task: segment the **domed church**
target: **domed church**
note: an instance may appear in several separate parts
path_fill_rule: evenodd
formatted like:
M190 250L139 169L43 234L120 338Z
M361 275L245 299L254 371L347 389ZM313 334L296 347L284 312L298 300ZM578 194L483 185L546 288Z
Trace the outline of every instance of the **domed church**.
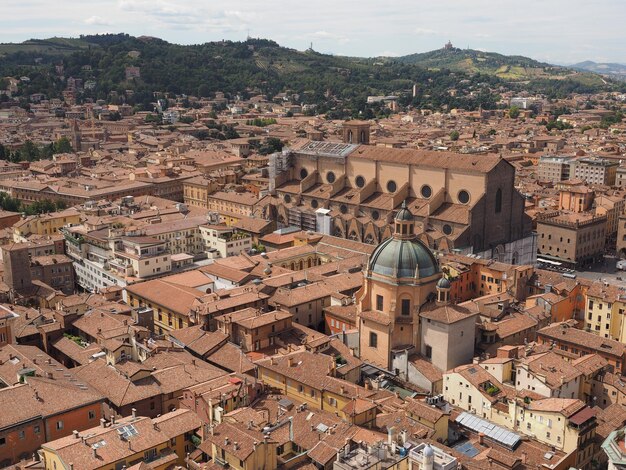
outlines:
M394 219L394 235L380 243L370 257L361 290L357 294L357 315L359 334L359 355L362 360L387 370L406 369L402 364L412 354L421 354L442 370L472 361L474 348L475 326L475 316L465 309L449 303L450 282L442 276L437 259L427 246L417 238L414 217L404 202ZM454 357L449 358L448 349Z

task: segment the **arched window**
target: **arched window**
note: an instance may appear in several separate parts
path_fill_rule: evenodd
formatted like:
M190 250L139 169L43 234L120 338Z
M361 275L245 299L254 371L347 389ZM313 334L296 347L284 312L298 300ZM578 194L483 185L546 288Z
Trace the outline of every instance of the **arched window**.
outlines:
M352 130L348 130L348 134L347 135L348 139L348 143L352 143L353 139L353 135Z
M501 188L498 188L495 199L495 213L500 213L502 209L502 192Z
M361 131L361 134L360 143L365 143L366 140L365 135L365 131Z

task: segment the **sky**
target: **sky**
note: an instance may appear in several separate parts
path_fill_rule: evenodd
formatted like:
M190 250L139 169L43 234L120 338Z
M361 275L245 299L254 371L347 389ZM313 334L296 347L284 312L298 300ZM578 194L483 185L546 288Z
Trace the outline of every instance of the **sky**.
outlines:
M272 39L284 46L302 50L311 46L318 52L365 57L402 55L441 48L449 39L457 47L497 52L509 55L522 55L550 63L569 64L585 60L626 63L626 0L432 0L427 2L420 0L170 0L3 0L0 18L0 42L20 42L31 38L66 37L108 32L155 36L178 44L194 44L220 40L244 40L248 36Z

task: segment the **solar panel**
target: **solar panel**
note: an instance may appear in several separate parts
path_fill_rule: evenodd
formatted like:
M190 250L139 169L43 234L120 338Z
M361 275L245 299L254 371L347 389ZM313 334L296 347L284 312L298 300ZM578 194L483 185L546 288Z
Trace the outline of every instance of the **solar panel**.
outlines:
M106 441L105 440L102 440L95 442L92 446L93 449L97 449L106 445Z
M469 442L467 441L463 443L455 446L453 448L459 452L460 452L469 457L474 457L479 454L479 451Z
M316 428L320 433L324 433L328 431L328 426L322 423L319 423Z
M135 425L129 424L131 425L126 425L121 427L117 429L117 431L122 439L129 439L129 438L138 434L138 432L134 426Z
M518 435L502 427L495 425L492 423L467 412L463 412L456 418L456 422L467 428L472 430L472 431L485 434L487 437L510 448L514 448L521 440Z

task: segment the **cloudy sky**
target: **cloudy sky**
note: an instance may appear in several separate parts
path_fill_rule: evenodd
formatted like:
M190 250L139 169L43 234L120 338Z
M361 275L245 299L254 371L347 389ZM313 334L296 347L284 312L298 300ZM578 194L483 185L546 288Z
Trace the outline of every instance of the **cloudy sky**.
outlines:
M449 39L455 46L528 56L540 60L556 63L572 63L588 59L626 63L626 0L620 0L389 0L133 0L2 0L2 14L0 18L0 42L17 42L32 38L112 32L157 36L174 43L189 44L225 39L242 40L248 35L273 39L282 45L302 50L312 43L314 49L320 52L358 56L400 55L440 48Z

